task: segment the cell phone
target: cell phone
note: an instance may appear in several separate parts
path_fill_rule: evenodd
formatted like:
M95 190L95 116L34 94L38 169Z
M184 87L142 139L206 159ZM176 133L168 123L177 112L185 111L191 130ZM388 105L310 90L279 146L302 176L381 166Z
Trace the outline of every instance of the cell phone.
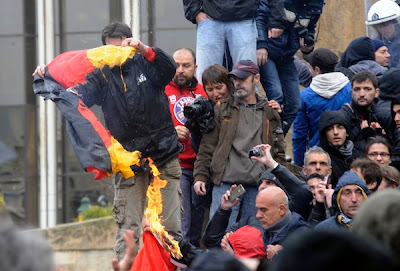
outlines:
M246 192L244 188L240 183L235 189L231 191L229 198L230 201L232 202L237 199L237 198L241 196Z
M324 181L326 183L326 187L328 187L328 185L329 185L331 181L330 176L330 174L328 173L325 178Z

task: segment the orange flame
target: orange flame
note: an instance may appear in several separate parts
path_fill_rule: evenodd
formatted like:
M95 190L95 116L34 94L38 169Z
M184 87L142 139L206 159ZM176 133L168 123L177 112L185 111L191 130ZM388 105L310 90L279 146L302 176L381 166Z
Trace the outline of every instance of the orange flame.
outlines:
M177 241L172 238L165 229L164 225L162 225L160 216L163 207L162 203L162 199L161 188L163 188L167 185L168 181L167 180L163 180L158 176L161 174L157 168L154 164L152 158L147 158L149 162L154 179L152 183L148 187L146 194L148 198L148 206L145 211L145 215L148 222L150 226L151 231L160 239L166 250L170 252L172 256L178 259L183 258Z

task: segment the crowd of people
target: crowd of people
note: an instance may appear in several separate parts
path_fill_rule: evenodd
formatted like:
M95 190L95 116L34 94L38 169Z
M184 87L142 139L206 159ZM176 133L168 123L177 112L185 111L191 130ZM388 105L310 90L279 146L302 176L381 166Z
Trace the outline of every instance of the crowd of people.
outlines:
M102 38L103 44L130 46L138 49L135 57L123 66L104 71L91 78L91 84L76 87L85 106L102 105L107 127L127 151L139 150L147 157L151 157L168 183L163 192L163 221L167 231L179 242L184 257L179 260L192 270L314 270L360 262L370 270L397 270L400 259L400 190L400 57L400 7L392 0L380 0L371 7L366 23L370 27L371 37L355 38L340 57L328 48L315 48L315 29L324 6L324 0L286 0L234 1L228 2L183 0L185 17L198 26L196 52L188 48L179 48L170 56L158 48L148 46L133 38L129 27L121 23L112 23L103 30ZM118 229L113 266L115 270L128 270L135 257L142 230L140 226L146 202L145 191L152 180L148 165L135 166L135 176L126 180L120 173L113 176L115 192L114 209ZM289 170L284 139L293 122L292 138L294 161L300 171ZM47 69L40 65L34 74L43 77ZM239 187L245 190L244 194L232 200ZM257 259L256 268L242 258ZM122 74L128 89L120 91ZM294 56L300 50L304 61ZM299 92L300 83L306 88Z

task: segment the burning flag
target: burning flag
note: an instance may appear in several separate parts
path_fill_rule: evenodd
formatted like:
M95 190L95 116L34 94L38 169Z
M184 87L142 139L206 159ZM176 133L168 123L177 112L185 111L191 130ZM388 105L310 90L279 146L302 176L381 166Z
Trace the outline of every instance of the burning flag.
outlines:
M128 58L132 58L135 53L135 48L129 47L119 47L108 45L92 49L75 51L64 53L58 56L46 67L46 71L44 79L37 76L34 81L34 92L44 98L53 100L66 120L66 128L69 139L76 154L84 169L95 174L95 179L100 179L120 171L126 179L135 175L130 166L138 164L140 160L140 154L138 151L130 152L126 150L122 146L98 120L94 114L82 101L73 88L81 84L85 84L88 74L92 72L97 68L102 69L106 66L111 67L125 63Z

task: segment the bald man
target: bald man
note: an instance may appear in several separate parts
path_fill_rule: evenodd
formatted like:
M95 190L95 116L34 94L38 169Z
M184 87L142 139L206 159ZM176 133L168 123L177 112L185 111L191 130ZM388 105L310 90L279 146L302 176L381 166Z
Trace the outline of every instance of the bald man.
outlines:
M202 241L207 248L220 246L225 249L229 247L228 238L233 232L242 227L248 225L252 226L260 230L262 234L266 249L267 258L271 260L278 251L282 248L281 244L287 235L298 230L308 230L305 220L298 214L289 210L288 203L288 198L285 192L280 187L268 187L259 192L256 198L256 204L257 212L256 216L244 217L240 219L237 223L228 228L228 218L231 211L231 207L239 202L239 198L232 202L228 200L231 192L236 187L234 184L222 197L220 207L210 221L207 227Z

